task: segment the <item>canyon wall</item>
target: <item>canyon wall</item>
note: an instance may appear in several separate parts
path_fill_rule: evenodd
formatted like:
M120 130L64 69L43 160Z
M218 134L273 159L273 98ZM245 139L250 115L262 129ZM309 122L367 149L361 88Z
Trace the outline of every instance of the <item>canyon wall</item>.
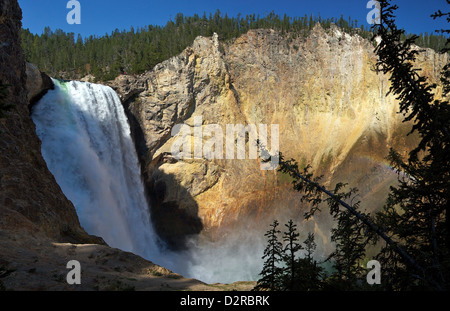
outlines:
M201 117L203 130L210 124L218 124L225 134L227 124L268 124L270 137L270 125L279 124L279 149L286 158L294 158L303 166L310 163L317 174L323 174L325 186L333 187L338 180L360 189L358 199L362 201L362 208L373 211L382 207L390 185L395 184L397 176L385 159L391 146L404 154L414 146L418 137L406 136L412 125L402 123L402 115L398 114L398 103L392 95L386 97L390 84L388 77L373 70L376 59L373 43L358 36L346 34L334 25L326 31L318 23L308 36L289 39L272 30L253 30L231 42L220 43L216 34L211 38L199 37L183 53L158 65L152 70L138 76L122 75L110 84L119 94L127 109L151 202L153 218L158 233L174 247L180 246L186 237L199 234L212 240L235 230L263 227L275 218L292 217L299 219L307 207L300 204L300 194L293 191L290 177L275 171L261 171L259 160L244 160L206 159L178 159L173 156L171 147L178 138L171 135L176 124L187 124L194 136L194 117ZM416 64L432 82L438 81L440 70L448 58L427 48L419 54ZM324 215L322 219L316 219L304 225L319 234L326 243L330 223ZM203 136L203 147L214 134ZM246 150L250 147L248 136Z
M1 0L0 46L0 81L4 84L9 85L7 89L8 94L6 101L13 106L0 121L0 227L4 230L23 230L35 233L41 232L56 241L63 242L80 242L93 241L100 242L101 239L89 236L81 227L73 205L64 195L43 160L40 149L40 141L35 132L35 127L29 115L29 106L31 101L48 86L43 85L41 73L36 69L29 65L28 72L31 78L27 80L27 66L19 43L19 32L21 28L21 10L16 1L9 1ZM42 80L33 79L32 73ZM30 86L30 93L26 87Z

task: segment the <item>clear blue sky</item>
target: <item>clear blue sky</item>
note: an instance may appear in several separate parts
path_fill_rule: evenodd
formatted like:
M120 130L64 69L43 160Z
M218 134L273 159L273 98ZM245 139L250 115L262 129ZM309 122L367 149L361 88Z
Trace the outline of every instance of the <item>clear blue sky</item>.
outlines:
M81 25L69 25L65 19L70 10L66 8L68 0L18 0L23 12L23 28L29 28L31 32L41 34L47 25L53 30L60 28L67 32L79 33L84 37L91 35L101 36L116 29L120 30L149 25L163 25L179 12L189 16L196 13L202 16L203 12L213 13L218 9L224 14L235 17L239 12L243 15L256 13L262 16L272 11L282 16L285 12L290 16L319 15L323 17L340 17L342 13L345 18L351 17L358 20L358 24L366 23L366 16L370 10L366 8L367 0L208 0L78 0L81 4ZM447 28L448 26L444 19L434 20L428 17L438 9L446 12L450 9L445 0L396 0L392 1L399 6L397 13L397 25L413 33L432 32L439 28Z

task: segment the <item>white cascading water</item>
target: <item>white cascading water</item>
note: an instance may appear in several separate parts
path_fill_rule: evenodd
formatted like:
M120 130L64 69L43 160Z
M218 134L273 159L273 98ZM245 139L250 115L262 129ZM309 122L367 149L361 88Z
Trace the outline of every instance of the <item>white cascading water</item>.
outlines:
M160 244L153 230L134 144L131 137L129 124L120 100L114 90L106 86L76 81L64 82L53 80L56 88L47 93L32 110L32 118L36 126L37 133L42 142L42 154L50 170L66 196L74 204L81 224L88 233L102 237L110 246L134 253L187 277L193 277L209 283L222 282L230 283L236 281L254 279L262 265L259 255L264 251L258 237L247 234L243 237L238 234L235 238L217 245L212 244L198 245L193 240L191 250L175 253L159 248Z
M116 93L109 87L101 85L74 81L64 83L54 79L55 89L51 91L33 107L32 118L36 125L37 133L42 142L42 153L47 164L67 198L74 204L81 224L88 233L102 237L110 246L135 253L149 259L158 256L157 238L152 228L140 172L138 160L130 133L130 128L122 104Z

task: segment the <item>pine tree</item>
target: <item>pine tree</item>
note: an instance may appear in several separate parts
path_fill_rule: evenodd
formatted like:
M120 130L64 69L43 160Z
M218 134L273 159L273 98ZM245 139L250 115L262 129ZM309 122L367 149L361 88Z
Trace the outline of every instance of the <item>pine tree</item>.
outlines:
M312 14L311 13L309 20L309 29L312 29L314 25L314 19Z
M283 251L283 260L285 264L285 271L287 276L285 282L286 283L285 287L290 290L294 290L294 285L297 281L296 271L295 267L296 259L296 253L302 249L302 247L298 242L299 233L297 231L297 225L294 224L292 219L284 226L288 229L283 235L283 240L285 244Z
M279 170L284 173L289 174L293 179L294 189L303 193L300 201L308 203L311 208L305 214L305 218L308 219L315 215L315 213L320 212L322 203L326 203L332 216L336 222L336 226L332 230L332 241L336 244L336 248L329 258L332 262L336 271L329 280L329 286L333 289L340 289L347 290L358 289L359 281L361 279L363 271L361 263L365 255L366 246L372 243L376 243L379 237L383 238L387 243L392 244L396 247L396 243L377 226L369 215L358 210L359 206L359 202L349 205L346 200L354 201L357 193L357 189L353 188L347 191L342 191L346 184L338 183L333 191L326 190L320 183L321 176L315 177L309 172L310 166L306 166L301 174L295 160L290 160L286 161L280 152L280 165ZM298 265L310 274L311 270L307 267L311 267L320 268L315 264L311 265L311 262L306 259L300 259ZM395 250L403 254L405 253L403 249L394 247ZM311 280L311 278L306 277L306 280ZM309 286L314 286L310 281Z
M323 279L324 277L323 268L319 266L318 262L313 258L313 254L317 246L315 242L315 238L313 233L309 233L308 236L303 243L303 247L306 251L306 256L303 258L297 258L295 265L296 276L296 281L293 289L299 291L316 291L323 290Z
M366 228L363 223L359 222L357 218L348 211L341 211L334 216L337 221L337 226L332 231L331 241L335 243L335 251L328 257L332 260L335 271L330 278L332 281L331 286L340 290L354 290L358 289L365 275L365 269L361 264L365 256L368 240L365 232Z
M274 222L270 225L271 229L267 231L265 235L268 240L268 244L264 252L264 256L261 258L266 259L264 263L262 271L260 274L262 278L258 280L257 284L254 290L266 290L277 291L282 288L282 277L283 269L276 265L282 260L282 256L283 248L282 243L278 241L278 234L282 233L277 229L279 224L278 220L274 220Z
M317 245L315 242L315 237L313 233L309 233L308 236L304 242L304 248L306 252L306 258L310 260L312 259L312 256L316 249Z
M392 149L388 158L399 173L399 185L392 188L384 212L379 214L379 220L393 236L400 240L409 254L416 259L417 265L405 264L389 245L383 248L380 258L391 267L390 288L419 288L443 290L447 288L450 277L450 154L450 106L448 101L434 99L434 91L437 85L430 85L424 76L420 75L418 69L412 66L418 52L410 47L418 37L410 36L401 43L400 39L404 32L396 27L394 17L397 6L391 6L388 0L381 0L381 24L375 26L376 34L382 38L375 51L379 58L377 65L379 71L390 75L391 87L389 92L397 96L400 103L400 112L404 114L405 120L414 122L410 133L418 133L420 137L419 145L411 151L407 159L403 159L398 152ZM441 73L445 97L449 95L450 82L445 78L450 76L448 64Z

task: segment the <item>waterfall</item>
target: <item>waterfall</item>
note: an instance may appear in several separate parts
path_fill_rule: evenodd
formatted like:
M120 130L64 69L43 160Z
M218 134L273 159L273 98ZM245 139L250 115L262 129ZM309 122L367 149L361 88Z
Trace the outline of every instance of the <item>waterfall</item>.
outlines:
M55 89L48 92L32 110L32 118L36 126L37 133L42 142L42 153L50 171L52 172L65 195L74 204L82 226L88 233L102 237L110 246L134 253L148 259L158 256L157 238L152 228L137 156L130 132L129 124L122 105L116 93L109 87L101 85L74 81L64 83L54 79Z
M172 252L167 249L162 248L152 227L150 215L141 177L140 167L127 118L120 100L112 88L101 85L74 81L64 83L54 79L55 89L50 91L33 107L31 116L36 126L37 134L42 142L42 154L49 168L65 195L74 205L82 227L90 234L102 237L110 246L134 253L187 277L194 277L207 282L231 282L248 279L259 272L259 264L255 264L255 253L262 253L262 249L254 249L262 243L255 243L254 237L237 235L235 239L220 245L209 243L201 245L193 241L190 250L179 252Z

